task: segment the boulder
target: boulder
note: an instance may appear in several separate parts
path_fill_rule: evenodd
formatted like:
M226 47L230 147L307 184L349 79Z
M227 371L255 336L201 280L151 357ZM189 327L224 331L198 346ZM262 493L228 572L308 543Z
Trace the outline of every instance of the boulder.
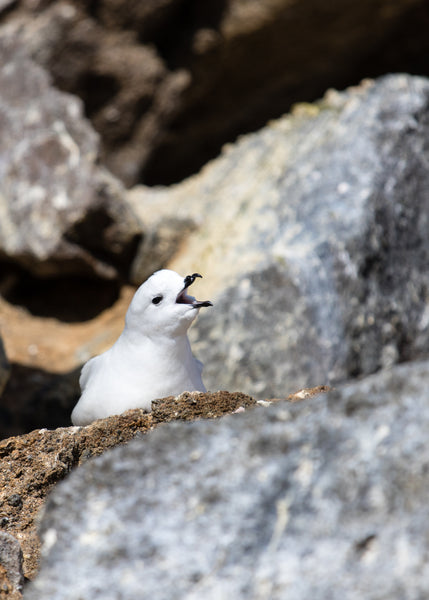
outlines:
M47 68L61 89L79 95L84 101L87 113L102 138L102 158L107 166L129 186L138 182L167 184L189 175L218 153L222 144L235 139L240 132L259 129L268 119L280 116L296 101L318 99L330 85L343 88L365 76L400 70L429 74L424 59L428 51L427 14L424 0L381 0L330 4L322 0L302 0L298 3L282 0L253 2L240 0L195 2L187 0L152 0L148 2L130 2L126 0L98 0L95 4L76 0L45 0L41 2L6 2L8 13L5 27L23 40L37 62Z
M48 74L29 57L24 44L16 37L0 36L0 263L19 267L37 277L63 277L70 274L111 280L126 275L141 234L141 226L129 207L123 201L123 189L121 184L98 164L99 138L83 115L82 102L76 98L56 90L52 85ZM3 267L2 286L7 287L6 271Z
M177 188L182 191L176 196L176 186L150 188L143 186L135 186L126 192L125 200L144 226L145 235L138 249L130 271L130 279L134 284L139 285L158 269L167 265L170 260L185 246L188 236L203 223L203 217L201 213L202 206L198 202L198 197L186 193L192 178Z
M429 80L417 77L393 74L340 93L331 91L317 104L298 106L292 114L270 124L260 132L243 137L197 175L168 190L171 207L183 205L190 212L199 205L203 221L169 266L180 273L199 272L205 277L199 284L199 294L214 301L214 309L201 314L191 332L194 351L204 363L204 380L208 389L239 389L257 397L282 397L295 388L342 381L429 354L429 284L427 223L429 211L428 194Z
M171 423L83 465L56 488L47 502L41 526L44 556L40 573L26 591L27 600L91 597L165 600L173 598L208 598L319 600L400 598L424 598L427 590L427 560L429 533L427 513L429 451L427 444L429 410L425 392L429 382L429 362L400 365L339 388L327 396L297 405L278 403L263 410L248 411L211 422Z
M140 409L132 410L120 415L97 421L86 427L65 427L52 430L39 429L24 435L9 438L0 442L0 529L19 540L23 553L23 571L26 577L33 578L37 571L40 555L40 545L36 530L37 526L37 516L43 507L47 495L73 468L117 445L126 443L138 434L146 433L161 424L176 420L189 421L201 418L212 419L259 406L254 399L240 393L219 392L214 394L185 393L176 398L161 399L153 403L153 412L149 414ZM314 395L320 390L304 390L304 394ZM3 575L0 568L0 595ZM4 564L0 546L0 566ZM289 401L294 402L302 397L291 397Z

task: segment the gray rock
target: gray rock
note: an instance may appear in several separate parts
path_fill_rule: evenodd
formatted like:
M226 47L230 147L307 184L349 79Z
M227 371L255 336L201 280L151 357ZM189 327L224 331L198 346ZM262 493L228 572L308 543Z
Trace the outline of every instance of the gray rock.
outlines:
M6 571L8 581L16 592L22 591L22 588L24 584L24 577L22 565L23 559L22 551L18 540L8 533L0 530L0 565L3 566Z
M300 0L299 5L289 0L263 0L256 2L239 0L196 2L181 0L153 0L142 2L123 0L98 0L94 3L72 0L17 1L11 6L8 0L2 1L10 9L4 27L14 27L16 36L22 37L37 62L49 70L58 88L80 96L86 104L86 112L102 139L102 158L110 170L130 186L138 182L168 184L196 171L211 158L218 155L222 144L235 139L240 132L257 130L271 118L281 115L296 101L320 97L329 86L342 87L367 75L400 71L427 74L426 56L429 48L425 0L362 0L358 3L328 3L324 0Z
M316 384L344 381L407 360L428 355L429 347L429 243L427 233L429 206L429 145L429 80L398 74L362 84L343 93L330 92L316 105L297 107L294 113L239 141L194 178L170 190L172 205L199 204L205 217L203 225L189 237L179 256L169 266L181 273L196 271L205 275L197 293L214 301L215 308L201 315L193 331L193 348L205 364L205 383L209 389L239 389L254 396L284 396L295 389Z
M424 391L429 383L429 362L402 365L338 389L336 393L299 404L279 404L210 422L169 424L84 465L57 487L47 504L42 523L44 554L41 571L24 596L29 600L87 598L216 599L220 598L313 600L423 598L427 597L429 524L427 514L429 450L427 444L429 409Z
M167 265L170 260L178 253L183 246L190 233L196 230L202 221L199 215L201 209L193 199L182 193L176 202L174 188L136 186L126 192L125 200L142 223L145 231L144 237L133 262L130 276L134 284L139 285L156 270ZM184 187L180 186L181 191L186 187L186 183Z
M123 188L119 182L97 165L99 138L82 114L82 102L54 89L46 72L25 55L25 47L15 39L4 36L0 43L0 260L19 265L38 276L64 275L68 273L96 275L103 278L112 278L127 271L141 232L140 225L129 207L123 201Z

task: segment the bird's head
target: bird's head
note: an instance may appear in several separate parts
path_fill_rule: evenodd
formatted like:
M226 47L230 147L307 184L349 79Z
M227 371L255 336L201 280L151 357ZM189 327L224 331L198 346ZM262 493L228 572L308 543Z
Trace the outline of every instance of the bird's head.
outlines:
M126 326L149 337L156 336L168 336L172 337L184 334L196 317L201 307L213 306L210 301L198 301L193 297L187 294L187 290L197 277L202 277L197 273L183 277L171 270L164 269L156 272L139 287L132 300L126 315Z

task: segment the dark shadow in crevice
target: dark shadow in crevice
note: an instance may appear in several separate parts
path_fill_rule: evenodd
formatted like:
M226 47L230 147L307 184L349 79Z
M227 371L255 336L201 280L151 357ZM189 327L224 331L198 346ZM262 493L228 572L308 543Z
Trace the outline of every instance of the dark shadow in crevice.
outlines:
M169 69L173 71L184 66L188 66L193 50L194 37L196 32L203 29L219 30L222 19L228 4L228 0L205 0L202 4L201 0L188 0L181 3L176 10L173 19L166 25L158 30L151 41L155 44L159 54L165 62ZM140 39L144 44L147 40L144 37Z
M87 72L83 78L79 81L78 90L74 91L83 99L86 115L89 119L114 98L120 90L120 86L117 80L112 76L90 72Z
M24 308L34 316L57 319L64 322L83 322L94 318L104 310L113 305L119 297L120 285L118 281L105 280L68 275L44 279L35 277L22 269L0 268L0 294L10 303Z
M119 216L115 218L107 210L103 204L99 206L94 206L88 209L83 219L74 223L64 234L64 240L86 251L102 265L114 268L124 280L128 279L130 267L135 257L142 238L142 233L136 233L128 238L126 243L119 238L119 249L114 250L118 243L114 234L119 225ZM101 200L108 199L109 195L109 190L106 183L106 187L101 187L98 191Z
M64 374L51 373L40 369L32 368L13 363L9 379L5 389L0 399L0 439L27 433L35 429L54 429L58 427L66 427L71 425L70 414L80 395L79 381L80 367L74 370Z

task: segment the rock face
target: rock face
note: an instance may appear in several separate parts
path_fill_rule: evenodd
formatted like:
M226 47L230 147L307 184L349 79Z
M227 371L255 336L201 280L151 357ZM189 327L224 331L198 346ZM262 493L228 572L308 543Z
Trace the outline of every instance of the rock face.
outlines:
M283 397L297 388L323 383L344 381L396 363L427 356L429 343L427 242L428 186L428 80L404 75L387 77L341 93L330 92L319 104L298 107L293 114L267 126L263 131L243 138L199 174L170 189L129 192L133 207L143 220L147 208L150 234L141 244L143 259L135 262L132 270L136 280L147 275L178 246L177 229L189 234L176 259L167 265L181 273L202 272L201 294L215 302L214 310L201 316L191 332L195 353L205 363L204 380L209 389L239 389L256 397ZM30 286L26 297L34 297ZM17 404L11 396L9 406Z
M427 559L429 532L427 513L429 451L427 447L429 412L425 393L429 380L429 362L398 366L339 389L333 394L299 406L280 403L265 410L231 416L216 422L172 423L83 465L55 490L48 501L41 527L45 557L40 574L25 593L29 600L89 597L166 600L173 598L301 599L424 598L427 590Z
M58 1L46 0L42 2L6 2L8 13L5 26L22 39L38 63L49 69L60 89L79 95L84 100L87 113L102 138L102 155L106 165L128 185L141 181L151 184L178 181L196 170L217 153L224 142L233 140L240 132L258 129L269 119L284 114L293 102L318 98L331 86L341 88L366 76L399 70L427 73L427 66L422 59L428 52L427 15L424 0L391 0L327 3L323 0L303 0L298 3L283 0L252 2L245 0L207 0L203 3L190 0L155 0L131 3L124 0L102 0L89 4L80 0Z
M145 433L160 424L175 420L190 421L200 418L210 419L258 406L254 399L240 393L217 392L213 394L185 393L176 398L168 398L154 402L152 413L148 414L140 410L131 410L121 415L98 421L87 427L76 427L60 428L50 431L46 429L37 430L25 435L10 438L0 442L0 529L18 539L23 549L23 569L25 576L31 578L35 576L40 554L39 540L36 533L36 518L49 491L75 467L110 448L127 442L138 434ZM0 563L9 571L8 563L2 556L0 538ZM0 567L0 595L3 580ZM312 395L320 390L309 390ZM301 399L293 397L292 402Z
M130 276L132 282L138 285L144 281L161 266L165 266L181 249L185 244L189 234L196 230L203 222L200 205L197 197L183 193L178 198L173 191L174 187L162 187L148 188L144 186L136 186L127 192L125 197L132 210L144 225L145 235L132 266Z
M428 355L429 347L428 289L429 284L427 223L428 219L429 157L429 80L398 74L362 84L343 93L331 92L317 105L298 107L293 115L274 122L258 133L244 137L196 176L169 190L171 205L199 204L205 219L175 260L168 265L179 272L202 272L201 294L215 302L214 310L200 316L191 333L194 350L205 364L204 377L208 389L240 389L256 397L284 396L295 388L321 383L344 381L399 362Z
M99 138L82 114L81 101L54 89L47 74L25 55L24 48L15 38L0 38L0 213L0 263L21 267L37 277L63 277L70 274L112 279L127 273L142 229L131 210L122 200L123 190L119 182L97 165ZM7 270L2 267L2 287L7 288Z

